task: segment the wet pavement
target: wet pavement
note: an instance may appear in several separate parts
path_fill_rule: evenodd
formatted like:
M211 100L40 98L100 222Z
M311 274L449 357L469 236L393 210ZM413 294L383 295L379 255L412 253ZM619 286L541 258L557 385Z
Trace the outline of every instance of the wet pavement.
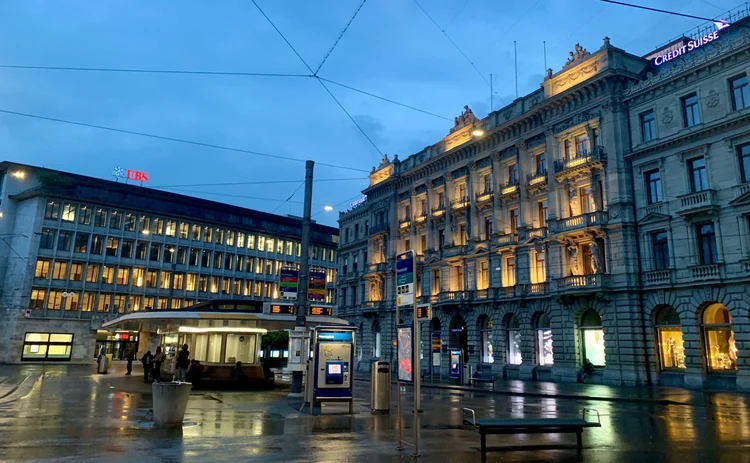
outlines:
M288 389L268 392L197 392L191 395L183 429L154 430L151 420L151 394L135 369L131 377L124 376L123 365L116 364L109 375L93 375L94 367L70 366L48 366L0 367L0 388L8 381L18 385L13 391L0 398L0 461L108 462L299 461L382 461L411 460L411 448L396 452L396 414L375 417L369 413L369 383L358 381L354 416L346 415L346 404L329 404L314 416L296 411L301 401L287 398ZM580 456L576 452L574 435L488 436L488 461L678 462L750 462L750 401L746 395L728 393L692 394L689 403L674 403L502 394L434 388L425 388L422 399L421 434L422 461L459 462L480 461L478 432L462 424L462 407L474 408L479 417L569 417L579 415L583 407L599 410L602 427L584 431L584 449ZM405 413L404 439L412 442L412 413ZM411 393L405 391L405 404L411 407Z

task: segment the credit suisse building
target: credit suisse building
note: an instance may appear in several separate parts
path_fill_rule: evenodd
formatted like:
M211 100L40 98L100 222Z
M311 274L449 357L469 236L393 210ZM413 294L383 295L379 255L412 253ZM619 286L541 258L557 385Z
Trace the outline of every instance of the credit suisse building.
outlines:
M433 319L422 328L423 371L448 377L448 348L461 349L466 364L492 369L498 377L576 382L587 360L595 370L585 381L617 385L662 385L750 389L750 94L750 31L745 7L727 19L737 24L719 29L711 23L647 56L635 56L606 39L592 52L577 45L560 71L549 70L539 89L478 120L467 107L444 139L403 160L386 158L372 171L364 202L340 215L339 313L358 327L359 370L367 370L372 358L393 359L395 332L395 255L413 248L418 257L417 299L433 305ZM412 310L401 310L402 321L411 321Z
M103 322L129 312L179 309L216 298L262 302L279 300L279 275L282 268L299 267L301 220L120 182L110 181L4 161L0 165L0 289L0 363L55 361L87 363L103 348L117 359L132 351L146 351L138 342L138 331L110 333L100 329ZM336 253L338 229L313 223L311 230L310 269L326 274L325 303L335 304Z

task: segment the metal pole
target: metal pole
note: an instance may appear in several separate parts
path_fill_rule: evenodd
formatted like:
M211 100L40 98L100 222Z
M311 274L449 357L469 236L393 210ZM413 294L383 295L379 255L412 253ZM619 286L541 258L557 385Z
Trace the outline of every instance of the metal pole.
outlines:
M547 69L547 65L546 46L546 41L543 41L544 53L544 71L546 75Z
M309 247L311 216L311 208L314 164L313 160L306 160L305 186L304 205L302 225L302 237L300 257L300 263L298 297L295 304L296 322L295 327L306 327L306 316L308 312L309 257ZM302 393L303 371L293 371L291 395L300 396ZM309 382L313 378L308 378ZM312 402L310 405L312 410Z
M514 41L514 57L515 77L515 94L516 100L518 97L518 85L517 60L517 56L516 41Z
M493 76L494 75L490 74L490 81L491 93L490 97L491 101L491 108L490 112L493 112L494 110L493 97Z
M404 450L403 441L402 428L403 424L402 419L402 408L401 385L400 378L398 372L398 352L396 356L397 390L397 420L398 430L397 434L398 440L397 450ZM396 300L395 325L398 325L400 320L400 309L398 303L398 296L396 296ZM396 348L398 349L398 333L396 329L396 336L397 344Z
M412 341L413 361L412 369L414 382L414 408L413 413L414 449L412 456L417 457L421 456L419 449L419 410L421 379L421 370L420 355L421 351L420 344L421 337L420 332L420 324L417 317L416 300L414 306L413 329L413 336L417 343L416 348L414 340Z

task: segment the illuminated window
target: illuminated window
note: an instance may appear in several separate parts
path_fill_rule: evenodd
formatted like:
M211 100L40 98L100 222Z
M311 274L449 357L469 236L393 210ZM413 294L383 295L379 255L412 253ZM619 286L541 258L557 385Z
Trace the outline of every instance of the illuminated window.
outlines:
M265 249L266 236L259 235L258 238L258 245L257 249L260 251L264 251Z
M102 283L108 284L112 284L114 283L115 273L115 267L110 265L105 265L103 266L102 277Z
M44 309L44 302L46 294L46 290L41 288L35 288L31 290L30 303L30 308L35 309Z
M481 343L481 358L482 363L494 363L493 333L492 332L492 322L488 317L483 315L478 320Z
M737 366L738 350L736 346L731 323L731 317L726 307L723 304L715 303L707 307L703 315L703 329L705 353L708 369L711 371L723 371L736 370Z
M532 277L532 283L544 283L546 280L546 256L544 251L539 252L534 252L534 267Z
M181 222L179 228L179 239L188 239L189 235L189 227L188 223L184 222Z
M82 298L81 305L81 310L84 312L90 312L93 310L94 304L94 300L95 294L86 292L88 293L84 293Z
M50 264L49 260L40 259L36 261L35 274L35 278L47 279L49 276Z
M100 264L88 264L86 272L86 282L95 283L99 281L101 268Z
M109 312L110 308L111 294L101 293L99 296L97 307L97 312Z
M512 209L509 211L510 219L510 234L516 234L518 229L520 226L520 218L518 209Z
M138 287L138 288L143 287L144 283L144 281L145 269L141 267L135 267L133 270L133 277L132 275L133 286Z
M256 261L255 269L255 273L259 274L263 274L264 266L264 260L261 258L257 258Z
M234 231L228 230L226 236L226 245L229 246L234 246L235 240L235 235L236 235Z
M61 217L62 221L71 222L75 221L76 205L69 203L64 203L62 210L62 215Z
M140 233L145 235L149 234L150 222L150 217L146 216L141 215L139 221L139 229Z
M207 292L208 290L208 277L204 275L200 275L199 277L199 281L198 288L200 292Z
M53 266L52 279L57 280L63 280L67 278L67 270L68 266L67 262L63 261L55 261Z
M74 262L70 265L69 279L72 281L82 281L83 277L83 264Z
M250 249L255 249L255 235L249 234L248 233L247 240L247 248Z
M294 249L294 243L291 241L286 241L286 255L291 256L293 255Z
M224 230L220 228L216 228L215 232L216 244L222 245L224 242L225 231Z
M108 237L107 240L106 251L106 255L109 256L117 256L119 245L119 239L114 237Z
M119 267L117 273L117 284L120 285L128 285L130 276L130 268L128 267Z
M153 288L157 288L158 272L155 270L148 270L146 275L146 287Z
M166 225L166 230L165 235L169 237L175 237L176 235L177 224L176 221L172 220L167 220Z
M132 213L126 213L125 216L125 231L135 231L136 229L136 215Z
M224 258L224 269L227 270L233 270L234 264L233 266L234 256L233 254L226 254Z
M181 273L176 273L173 275L172 284L172 289L178 290L182 290L183 288L185 274Z
M575 137L576 147L576 155L580 157L581 156L586 156L589 151L589 140L587 135L581 135Z
M506 324L506 334L507 356L507 363L511 365L519 365L522 363L521 342L521 334L519 322L516 316L511 314L507 317Z
M233 295L241 295L242 281L241 279L234 279L233 282Z
M596 311L589 309L581 316L581 336L583 339L583 358L588 360L592 365L601 367L605 366L605 352L604 335L601 318Z
M201 238L201 229L200 225L193 224L192 226L192 230L191 239L195 241L199 241Z
M214 252L213 255L213 267L217 269L221 269L222 267L223 253L219 252Z
M489 268L487 260L479 261L479 266L477 284L477 290L484 290L488 289L489 285Z
M144 309L146 310L150 310L154 309L155 305L155 297L151 296L146 296L144 299Z
M153 219L151 229L152 234L157 235L162 235L164 231L164 219L157 217Z
M236 245L239 248L244 248L245 244L245 234L242 232L237 232L237 236Z
M210 291L212 293L218 293L219 289L219 277L217 276L211 276L211 280Z
M213 228L209 226L204 226L203 228L203 232L204 242L209 243L213 242Z
M73 341L73 334L63 333L25 333L21 361L42 361L46 360L57 361L69 361L71 357Z
M683 336L679 316L674 308L667 306L658 311L655 322L658 337L660 360L662 369L686 369Z
M131 295L129 298L128 307L128 311L140 311L142 308L142 296L137 296Z
M257 281L253 283L253 296L258 297L262 296L261 295L261 282Z
M126 296L124 295L114 295L113 300L113 308L114 312L120 313L124 313L125 309L126 300Z
M161 275L160 286L158 286L162 289L168 289L170 288L171 276L172 276L171 272L167 271L161 271Z
M503 283L503 287L513 287L516 283L516 272L515 257L509 257L505 259L504 285Z
M193 273L189 273L188 275L187 273L186 291L194 291L196 290L197 280L197 275Z
M245 258L245 268L247 273L253 273L254 271L254 258L249 256Z
M69 292L67 298L63 297L63 306L64 310L69 311L78 311L80 293L76 292Z
M554 362L552 333L550 319L547 314L541 313L537 319L536 325L537 363L541 366L551 366Z

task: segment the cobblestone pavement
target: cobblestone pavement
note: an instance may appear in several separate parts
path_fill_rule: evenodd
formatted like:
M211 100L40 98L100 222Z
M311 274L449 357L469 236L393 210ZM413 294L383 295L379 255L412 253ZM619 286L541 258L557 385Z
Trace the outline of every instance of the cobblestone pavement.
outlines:
M0 378L29 378L0 400L0 459L6 461L89 462L146 462L343 461L382 461L411 460L411 449L396 452L396 414L375 417L369 413L369 383L357 380L355 415L346 415L347 405L329 404L316 416L298 412L299 400L288 399L286 389L269 392L197 392L191 395L183 429L155 430L150 420L151 394L135 369L132 376L124 376L124 365L117 363L108 375L94 375L94 366L0 367ZM478 433L461 422L461 408L470 406L482 417L577 416L583 407L599 410L603 428L584 431L584 452L577 456L574 435L488 436L488 461L518 462L527 461L644 462L750 462L750 415L747 395L716 392L685 404L511 395L433 388L423 390L421 425L422 461L459 462L480 461ZM412 442L412 412L405 412L404 439ZM411 406L411 392L405 391L405 409Z

